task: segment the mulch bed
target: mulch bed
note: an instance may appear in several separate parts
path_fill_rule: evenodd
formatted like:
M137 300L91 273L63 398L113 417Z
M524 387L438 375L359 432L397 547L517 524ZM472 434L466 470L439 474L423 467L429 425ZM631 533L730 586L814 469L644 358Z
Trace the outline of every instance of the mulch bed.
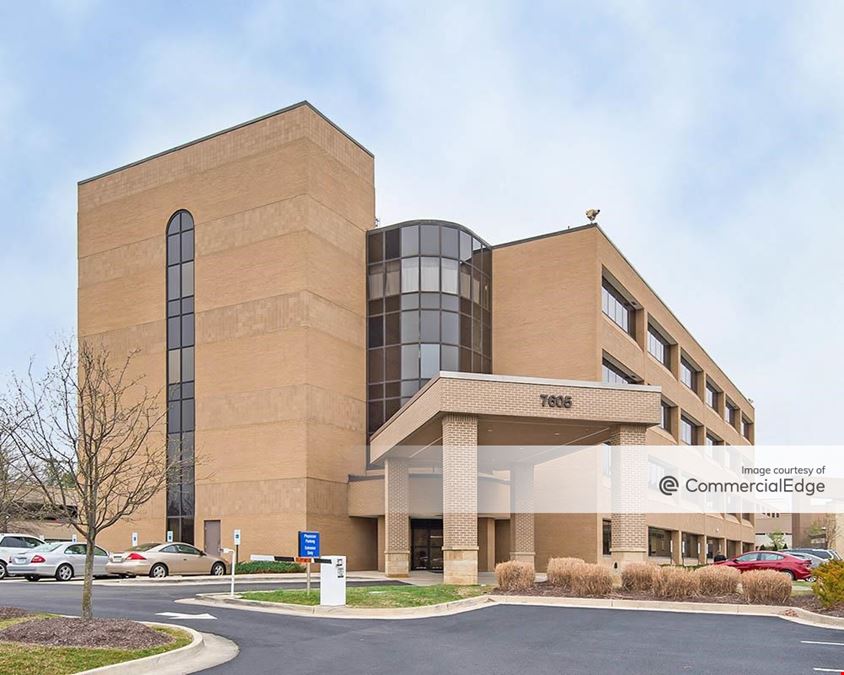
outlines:
M30 611L18 608L12 607L0 607L0 621L10 619L19 618L33 614Z
M128 649L134 650L156 647L171 643L174 638L135 621L112 619L98 619L88 620L58 617L54 618L35 619L10 626L0 631L0 641L7 641L52 646L89 647Z
M813 594L801 594L792 596L788 605L824 615L844 617L844 607L825 609ZM494 590L495 594L508 595L558 597L574 598L578 597L546 582L538 582L530 589L523 591L503 591L499 589ZM749 604L743 595L738 594L724 596L683 598L682 602L724 604ZM669 598L655 598L652 593L640 591L636 592L619 589L614 589L612 593L606 597L610 599L623 599L653 601L672 600Z

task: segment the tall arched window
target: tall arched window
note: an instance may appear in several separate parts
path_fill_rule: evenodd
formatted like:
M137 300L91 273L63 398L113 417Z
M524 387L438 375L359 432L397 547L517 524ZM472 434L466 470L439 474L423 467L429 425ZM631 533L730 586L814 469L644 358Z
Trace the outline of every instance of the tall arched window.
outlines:
M167 529L173 532L174 540L194 544L195 487L194 482L194 451L195 413L194 390L195 359L194 350L195 338L194 289L194 224L192 214L181 209L170 218L167 228L167 386L168 407L167 420L168 442L168 462L178 462L180 471L168 476L167 493Z

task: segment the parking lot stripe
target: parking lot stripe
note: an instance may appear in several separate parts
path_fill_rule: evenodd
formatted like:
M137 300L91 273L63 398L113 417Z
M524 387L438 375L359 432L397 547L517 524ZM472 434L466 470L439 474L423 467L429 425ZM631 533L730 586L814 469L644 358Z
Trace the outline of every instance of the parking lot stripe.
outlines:
M823 668L816 667L812 669L817 672L826 672L839 673L844 673L844 670L839 669Z
M837 642L833 642L817 641L802 640L801 643L806 644L824 645L835 646L844 646L844 643Z

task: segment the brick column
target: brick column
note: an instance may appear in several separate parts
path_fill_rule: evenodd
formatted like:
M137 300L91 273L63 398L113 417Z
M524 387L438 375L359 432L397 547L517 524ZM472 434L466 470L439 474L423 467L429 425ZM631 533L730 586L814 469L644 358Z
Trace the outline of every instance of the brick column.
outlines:
M409 485L408 460L400 458L387 458L385 462L385 536L386 542L384 556L385 574L390 577L406 577L409 573L410 543L409 538Z
M478 492L477 457L477 418L471 415L445 414L442 419L443 465L443 532L444 584L477 585L478 579L477 496Z
M698 561L701 566L707 563L707 556L708 538L704 535L699 535L699 546Z
M528 562L535 565L534 520L534 466L530 464L516 464L511 467L510 474L510 505L511 509L510 524L510 559Z
M647 452L644 447L640 450L631 446L645 446L646 426L618 425L611 432L608 442L613 447L611 464L612 482L611 553L613 560L618 566L630 561L643 561L647 559L647 529L645 515L639 509L644 508L645 494L647 487Z

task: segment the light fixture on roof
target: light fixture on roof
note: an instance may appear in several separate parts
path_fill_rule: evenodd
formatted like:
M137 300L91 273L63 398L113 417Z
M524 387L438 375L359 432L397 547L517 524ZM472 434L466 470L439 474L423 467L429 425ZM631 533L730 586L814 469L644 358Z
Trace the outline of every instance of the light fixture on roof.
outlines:
M600 212L600 209L588 209L585 213L590 223L595 223L596 219Z

